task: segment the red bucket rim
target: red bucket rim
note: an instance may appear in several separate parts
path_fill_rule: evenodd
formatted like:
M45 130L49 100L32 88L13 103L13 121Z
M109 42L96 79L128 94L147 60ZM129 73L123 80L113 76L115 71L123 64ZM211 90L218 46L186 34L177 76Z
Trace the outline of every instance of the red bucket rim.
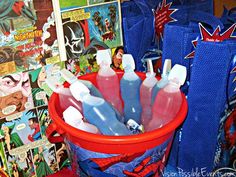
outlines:
M49 113L51 118L56 125L58 130L64 132L66 137L70 140L71 135L72 136L74 141L76 137L79 140L83 140L88 142L111 145L125 145L141 143L147 142L167 135L175 131L176 128L180 126L183 122L186 116L188 107L187 105L187 101L184 94L182 94L183 100L180 111L178 113L174 120L171 121L171 122L164 126L158 129L149 132L141 133L143 134L124 136L111 136L94 134L83 131L75 128L65 123L64 121L59 115L56 110L56 100L58 100L58 95L57 93L53 93L50 98L48 106L49 110ZM86 75L91 77L97 74L95 73L91 73L93 74L84 75L79 78L82 79L86 79ZM141 74L141 77L145 77L145 73L138 73L139 77ZM76 142L71 141L75 144Z

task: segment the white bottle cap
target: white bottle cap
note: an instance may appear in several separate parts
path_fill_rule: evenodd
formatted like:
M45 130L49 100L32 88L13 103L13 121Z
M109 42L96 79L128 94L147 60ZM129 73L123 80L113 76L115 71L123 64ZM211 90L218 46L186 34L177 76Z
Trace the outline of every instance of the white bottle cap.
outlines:
M170 71L172 66L170 65L172 65L171 60L172 59L165 59L163 69L162 76L167 76Z
M57 82L53 77L47 77L45 83L46 81L46 83L51 90L56 93L59 93L59 87L62 87L62 85Z
M69 106L63 113L63 117L66 123L74 127L78 128L78 127L81 123L83 121L82 119L83 117L79 110L78 110L72 106Z
M124 54L122 60L122 65L125 70L126 68L130 70L130 69L133 70L135 69L135 64L133 56L130 54Z
M175 64L173 68L171 70L168 77L168 80L177 81L180 86L184 84L187 76L187 71L186 67L178 64Z
M147 59L147 69L148 67L146 75L147 78L151 77L155 77L156 74L154 73L152 61L151 59Z
M71 84L78 80L76 76L72 75L74 74L72 73L66 69L64 67L61 71L60 69L60 73L63 78L69 83Z
M90 92L88 88L82 83L79 81L75 82L70 85L70 90L74 98L79 101L83 101L84 94L85 95L90 93Z
M111 50L109 49L105 49L107 50L98 50L97 52L96 61L97 59L97 64L100 65L101 63L105 63L109 65L112 63L111 60L112 56L111 58Z

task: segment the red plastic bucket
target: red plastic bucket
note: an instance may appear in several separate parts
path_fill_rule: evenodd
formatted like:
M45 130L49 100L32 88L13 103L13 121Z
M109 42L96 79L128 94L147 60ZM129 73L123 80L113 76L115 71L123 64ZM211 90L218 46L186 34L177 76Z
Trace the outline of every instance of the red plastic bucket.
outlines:
M175 119L166 125L159 129L149 132L137 135L125 136L106 136L93 134L82 131L72 127L64 122L62 118L62 111L58 104L58 94L53 93L49 101L49 112L52 122L49 126L46 131L47 136L50 142L53 143L64 141L68 146L70 155L73 165L77 170L78 176L107 177L133 176L138 176L142 177L149 176L161 176L167 158L171 147L172 140L175 130L185 119L187 112L187 103L184 94L181 109ZM84 75L78 78L91 81L96 87L96 73ZM145 78L145 73L137 73L141 79ZM123 74L122 72L117 72L120 79ZM61 136L54 136L55 133L59 133Z

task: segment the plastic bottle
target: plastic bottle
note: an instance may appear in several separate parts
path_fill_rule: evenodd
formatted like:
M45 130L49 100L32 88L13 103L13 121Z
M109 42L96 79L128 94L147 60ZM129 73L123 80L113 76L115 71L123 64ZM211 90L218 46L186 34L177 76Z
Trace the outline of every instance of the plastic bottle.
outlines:
M124 54L123 57L122 64L125 71L125 72L120 82L120 85L122 98L124 102L124 112L125 122L126 122L130 119L132 119L136 121L139 125L141 122L141 116L142 108L140 102L140 87L142 82L138 75L134 72L135 66L134 60L131 54Z
M101 67L100 68L98 72L96 80L97 82L98 87L104 98L107 101L113 106L122 114L122 103L120 97L120 85L118 77L115 71L110 67L111 63L111 53L110 49L106 49L108 50L101 50L97 51L97 57L96 55L97 60L97 64Z
M82 103L76 100L71 93L70 89L69 88L65 88L63 85L59 85L53 78L47 78L46 81L46 83L53 92L58 93L60 109L65 110L70 106L72 106L79 110L81 113L82 111Z
M154 102L152 109L152 118L148 125L145 128L146 131L150 131L161 127L173 120L179 111L181 107L182 101L182 95L180 90L180 86L183 85L186 79L187 74L186 67L176 64L171 71L168 78L169 79L169 83L163 88L159 91Z
M66 123L78 129L88 132L96 134L100 134L98 129L97 127L93 125L83 121L83 117L79 110L78 110L72 106L68 107L63 113L63 117Z
M152 62L151 60L147 60L148 66L148 71L146 74L146 78L142 83L140 89L140 101L142 106L141 123L142 125L147 126L152 117L152 90L155 85L156 85L157 81L157 80L155 76L155 72L154 74Z
M168 83L169 82L168 79L168 75L171 69L171 60L169 59L165 59L164 65L163 67L163 71L161 77L162 77L153 88L152 93L152 106L153 104L157 94L160 90L161 88L165 87Z
M91 95L98 97L103 98L102 94L99 91L90 81L84 80L79 79L75 76L69 71L65 69L61 69L63 70L60 70L61 76L70 84L71 84L77 81L78 83L78 81L84 84L90 91Z
M107 135L127 135L131 134L127 127L119 121L117 120L116 115L110 104L108 103L102 98L97 97L90 95L89 90L85 85L80 82L76 82L70 85L70 89L72 94L77 100L82 102L84 116L88 122L94 125L99 129L102 134Z
M92 95L98 97L103 98L102 94L99 91L90 81L84 80L79 79L75 76L69 71L65 69L62 69L60 72L62 77L69 83L72 84L76 82L80 82L84 84L89 90L91 94ZM112 107L116 114L117 119L122 122L124 122L124 118L118 110L117 110L113 107Z

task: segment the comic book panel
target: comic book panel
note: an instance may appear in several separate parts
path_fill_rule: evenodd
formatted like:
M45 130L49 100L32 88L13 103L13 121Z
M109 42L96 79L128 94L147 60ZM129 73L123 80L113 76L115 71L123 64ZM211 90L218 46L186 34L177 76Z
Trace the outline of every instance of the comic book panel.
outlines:
M50 95L52 94L52 90L50 89L46 83L46 79L49 78L54 78L52 79L58 81L58 83L63 83L64 81L61 76L59 71L66 66L64 62L63 62L54 63L54 64L46 65L44 66L35 70L29 72L30 83L32 88L32 95L35 108L36 107L46 105L48 104L48 100Z
M19 73L17 74L11 74L0 77L0 118L5 117L12 115L13 116L16 114L26 110L34 107L33 102L31 90L28 73Z
M4 148L7 155L8 160L10 156L11 158L12 150L31 143L35 141L40 140L42 137L40 129L39 121L37 115L36 109L34 109L27 111L23 112L21 116L17 118L13 119L1 119L1 123L0 123L3 141Z
M8 177L9 170L8 169L7 162L4 149L3 143L2 139L0 139L0 176L3 177ZM0 134L1 138L2 137L2 134Z
M44 3L40 0L1 0L0 5L0 66L2 69L4 65L5 67L4 71L1 72L2 75L14 72L18 72L37 68L45 64L48 60L59 61L59 54L57 40L54 17L52 11L53 13L52 0L44 0Z
M56 159L55 146L51 145L53 146L47 147L43 146L37 147L39 148L32 149L33 159L33 161L37 177L44 177L51 174L56 173L54 172L58 171L58 165Z
M37 108L38 116L40 125L41 133L42 131L42 136L46 136L45 132L46 130L46 129L51 122L51 120L49 116L48 109L48 107L46 106L42 106Z
M87 0L78 0L80 1L76 0L69 0L71 1L65 0L59 0L61 10L62 9L67 9L76 7L85 6L87 5Z
M111 68L116 71L117 70L123 70L122 61L123 56L124 52L124 48L123 46L119 46L117 47L112 49L112 61Z
M67 61L66 64L67 69L73 73L77 76L93 72L97 72L99 70L99 66L97 64L96 59L96 55L94 54L87 54L89 55L80 56L80 58L78 59Z
M66 144L64 143L57 143L55 144L56 152L56 156L57 162L59 166L59 168L60 170L65 167L67 167L71 165L70 162L68 155L67 148Z
M115 1L113 0L89 0L89 4L92 5L93 4L97 4L101 3Z
M35 108L36 107L49 104L48 103L48 98L43 88L46 83L45 83L47 75L46 71L46 67L44 66L41 68L39 68L35 70L29 72L30 82L32 89L32 95Z
M12 177L34 177L35 175L35 171L34 169L32 156L31 151L28 151L21 154L17 155L11 157L8 161L9 172Z
M112 2L114 3L109 3L93 6L89 6L85 8L81 8L73 10L64 11L62 14L63 25L63 29L65 37L65 44L67 55L67 59L69 63L73 60L80 59L80 56L91 54L96 54L97 50L111 48L119 46L122 44L122 36L121 32L119 6L118 2Z

